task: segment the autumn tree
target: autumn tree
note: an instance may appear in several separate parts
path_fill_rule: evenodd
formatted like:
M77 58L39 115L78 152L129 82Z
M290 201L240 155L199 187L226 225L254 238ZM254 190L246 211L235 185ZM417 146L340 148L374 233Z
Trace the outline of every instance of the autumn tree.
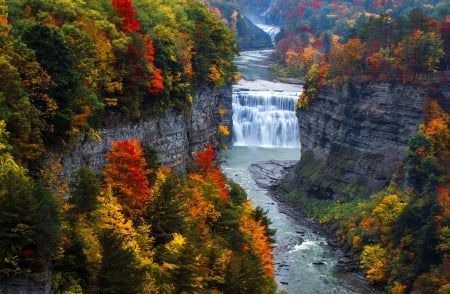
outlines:
M147 34L142 36L144 49L144 59L146 72L145 72L144 76L147 81L145 88L149 94L156 94L161 92L164 88L164 83L162 74L161 69L157 68L154 64L154 58L155 60L154 54L155 54L152 40L150 38Z
M121 27L125 32L130 33L136 31L138 31L140 28L139 24L135 17L135 12L131 0L112 0L112 4L113 6L116 10L118 14L122 19Z
M305 84L302 92L297 103L297 107L307 106L309 102L313 100L318 94L321 87L325 85L327 76L329 72L329 66L323 61L318 64L313 64L309 70L306 76Z
M104 171L105 181L107 185L111 186L113 193L119 200L119 202L123 207L125 214L132 217L141 216L145 208L146 203L150 193L150 189L147 184L146 172L146 163L142 149L137 139L130 139L121 141L113 141L111 151L106 155L107 163Z
M426 32L419 30L415 30L415 31L398 43L394 49L395 63L394 63L399 70L416 75L417 73L428 72L436 72L439 66L440 60L444 55L444 52L442 46L442 41L436 32Z
M363 250L361 254L361 267L365 272L367 280L371 283L377 283L384 282L386 278L387 274L388 266L387 260L388 256L385 248L383 248L379 245L366 245Z

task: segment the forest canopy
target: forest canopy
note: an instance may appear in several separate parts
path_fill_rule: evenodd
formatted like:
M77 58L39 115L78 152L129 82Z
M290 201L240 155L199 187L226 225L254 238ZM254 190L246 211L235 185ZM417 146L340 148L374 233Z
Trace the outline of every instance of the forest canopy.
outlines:
M104 124L120 120L136 120L145 116L161 114L168 106L186 111L190 107L195 90L199 85L207 84L213 87L219 87L233 80L236 70L232 61L237 51L235 39L231 30L223 26L221 21L214 16L205 5L194 0L180 1L117 0L111 1L79 1L1 0L0 5L0 50L1 78L0 91L0 120L6 121L6 130L10 133L9 140L14 147L14 157L23 162L38 159L44 152L48 144L67 142L88 130L95 130Z
M199 152L188 174L179 174L159 165L151 148L143 148L137 139L114 141L105 157L107 164L101 172L82 167L73 171L69 179L61 179L62 165L58 157L48 151L68 150L83 133L95 138L98 129L106 125L161 115L168 107L188 114L197 88L204 86L216 88L233 81L236 71L233 61L237 48L233 32L220 21L203 2L191 0L118 0L80 1L0 0L0 275L2 280L51 272L52 290L56 293L202 293L274 293L276 289L273 273L271 243L273 232L265 225L270 223L262 211L254 208L240 187L227 179L215 165L213 148L208 144Z
M381 83L388 86L408 83L425 90L427 94L423 104L423 120L418 127L417 133L408 141L406 157L399 163L388 187L373 195L367 195L351 183L338 201L309 199L305 195L291 194L293 201L323 222L330 222L340 224L336 234L340 244L355 254L359 267L370 283L390 293L448 293L450 288L449 270L450 260L450 216L449 212L450 196L450 102L447 89L450 79L449 65L450 55L450 5L448 1L385 1L299 0L294 1L275 1L273 10L284 12L284 25L277 39L274 58L281 67L280 73L303 79L305 84L297 105L308 110L321 90L329 86L351 88L353 82L358 84Z

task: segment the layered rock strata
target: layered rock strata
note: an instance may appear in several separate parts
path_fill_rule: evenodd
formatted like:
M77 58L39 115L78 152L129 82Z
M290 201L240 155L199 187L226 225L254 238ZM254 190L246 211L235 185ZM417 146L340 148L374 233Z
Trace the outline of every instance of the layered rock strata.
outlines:
M345 195L368 195L378 191L386 186L395 172L401 159L405 158L407 142L416 131L422 119L422 104L429 95L427 89L414 85L379 83L370 83L358 84L350 83L345 86L330 86L321 90L319 94L307 107L299 109L297 113L300 128L301 146L301 160L296 168L295 182L300 190L307 196L322 199L335 199ZM445 86L432 95L445 95Z
M215 147L220 147L218 128L220 122L219 107L223 100L231 99L231 86L220 89L214 89L206 86L198 89L189 113L168 109L163 116L146 119L135 123L129 123L103 128L100 133L99 139L95 140L84 137L72 148L71 152L62 158L65 176L69 175L72 171L81 166L86 166L95 170L100 171L105 165L105 155L111 148L111 141L116 140L121 140L133 138L138 138L144 147L151 147L158 152L158 159L161 165L171 167L175 170L182 172L186 170L187 166L194 156L196 151L204 148L205 144L209 142Z

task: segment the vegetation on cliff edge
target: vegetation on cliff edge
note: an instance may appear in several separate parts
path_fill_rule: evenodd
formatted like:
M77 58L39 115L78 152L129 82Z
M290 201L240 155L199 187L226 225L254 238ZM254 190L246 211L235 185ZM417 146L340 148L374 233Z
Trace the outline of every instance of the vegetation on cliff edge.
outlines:
M427 87L429 95L423 106L423 121L416 134L408 141L407 156L398 166L389 186L374 195L368 195L358 183L349 184L346 190L348 197L335 200L324 200L312 199L294 192L287 195L288 199L307 211L309 215L325 222L338 222L337 236L340 243L355 254L360 267L370 282L392 293L448 293L450 288L449 266L450 254L449 222L450 176L450 117L449 98L435 92L433 87L449 82L448 72L450 49L450 7L448 1L306 1L274 1L285 13L285 25L277 39L275 54L280 64L285 65L292 76L305 77L304 91L299 100L298 106L307 106L326 84L343 84L350 81L365 82L415 83L419 87ZM307 165L298 167L306 183L310 177L320 177L322 166L303 153L301 161Z

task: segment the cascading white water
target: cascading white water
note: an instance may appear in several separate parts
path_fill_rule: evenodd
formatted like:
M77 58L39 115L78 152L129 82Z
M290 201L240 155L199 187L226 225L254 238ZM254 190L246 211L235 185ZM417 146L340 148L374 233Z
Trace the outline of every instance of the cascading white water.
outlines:
M235 87L233 91L233 141L235 146L283 147L288 148L299 148L299 130L297 118L295 114L295 104L299 96L300 92L296 91L285 91L269 89L267 90L255 90L247 88Z
M276 35L280 32L280 28L276 26L269 25L258 23L256 23L257 26L265 32L270 35L273 45L274 43L274 42Z
M302 90L302 86L275 82L272 82L272 74L269 69L268 60L274 50L259 50L257 51L245 51L240 53L235 60L242 78L238 85L233 86L233 99L232 103L233 119L233 145L238 146L267 147L300 148L299 129L298 122L295 113L295 105ZM255 24L260 28L272 36L272 40L279 31L279 27L262 24Z

